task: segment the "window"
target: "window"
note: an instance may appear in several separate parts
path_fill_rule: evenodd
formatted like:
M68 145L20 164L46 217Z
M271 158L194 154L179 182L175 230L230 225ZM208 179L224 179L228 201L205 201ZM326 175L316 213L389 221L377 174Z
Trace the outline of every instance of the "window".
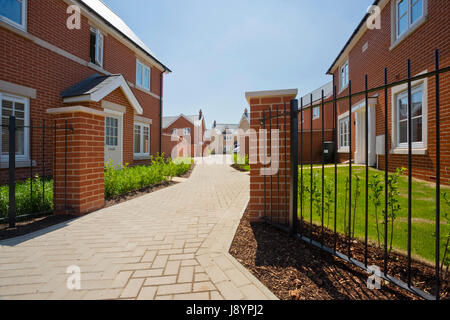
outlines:
M135 123L134 128L134 155L137 156L149 156L150 154L150 125L146 124Z
M339 148L345 148L349 147L349 118L348 116L339 120Z
M412 121L411 125L412 131L412 141L413 147L422 147L424 139L423 120L423 86L419 86L414 88L413 88L411 97L412 99ZM397 95L396 100L396 116L397 138L397 146L402 147L408 147L408 132L409 128L408 117L408 93L406 91Z
M91 62L103 67L104 43L104 37L101 32L97 29L93 28L91 28L90 39L90 58Z
M183 130L183 134L186 135L190 135L191 133L191 129L189 128L184 128Z
M396 20L397 38L404 34L407 30L412 28L423 16L424 11L423 0L397 0L396 5Z
M173 129L172 134L174 135L178 135L178 129Z
M0 0L0 20L8 23L14 26L24 30L26 29L26 10L27 0Z
M29 99L0 93L1 111L2 126L1 133L1 157L2 161L8 161L9 157L9 132L8 128L10 116L16 116L16 159L20 161L28 160L29 140L29 128L26 127L29 125Z
M225 141L231 141L232 140L232 136L230 135L226 135L225 137Z
M340 87L342 91L348 85L349 81L349 65L348 61L341 67L340 72Z
M315 107L313 110L313 120L319 119L320 117L320 107Z
M106 117L105 122L105 145L108 146L117 147L119 142L118 140L119 128L119 120L116 118L110 117Z
M150 67L147 66L143 64L138 60L137 60L136 81L136 85L141 88L148 90L150 90L150 81L151 71Z

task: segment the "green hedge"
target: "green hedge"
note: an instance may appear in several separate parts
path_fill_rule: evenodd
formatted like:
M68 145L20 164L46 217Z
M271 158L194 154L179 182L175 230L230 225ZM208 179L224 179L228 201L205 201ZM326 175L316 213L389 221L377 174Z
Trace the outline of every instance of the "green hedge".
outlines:
M146 166L124 167L115 167L110 163L105 166L105 199L109 199L151 186L162 182L169 181L174 177L182 175L191 169L193 160L189 158L178 159L174 161L167 159L161 156L157 156L152 161L151 165ZM21 182L16 182L16 216L27 215L31 213L49 213L53 211L53 180L45 180L45 196L43 199L43 180L37 175L33 180L33 192L32 201L30 198L30 191L31 179ZM9 185L4 185L0 187L0 220L8 217L9 195Z
M32 200L30 195L31 187L31 179L21 182L16 182L16 216L26 215L32 213L49 213L53 211L53 180L43 180L37 175L33 180L33 187ZM0 187L0 219L8 217L9 197L9 185L4 185ZM45 196L43 196L43 182L45 181Z
M151 186L159 183L171 180L174 177L182 175L188 171L192 165L192 159L185 158L174 161L170 159L165 159L161 156L157 156L152 161L151 165L145 166L137 166L131 167L127 166L121 167L117 167L110 163L105 166L105 199L109 200L109 199Z

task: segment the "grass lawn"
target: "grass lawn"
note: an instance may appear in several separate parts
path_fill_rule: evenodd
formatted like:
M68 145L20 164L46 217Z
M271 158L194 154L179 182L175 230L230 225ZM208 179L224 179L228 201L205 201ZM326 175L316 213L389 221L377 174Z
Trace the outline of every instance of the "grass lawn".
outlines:
M412 254L433 263L435 257L435 185L428 182L413 179L412 190ZM407 251L408 219L408 176L400 176L398 184L400 210L394 223L393 248L405 252ZM360 194L356 203L355 237L364 240L365 232L365 167L354 166L352 170L352 207L354 206L357 175L360 179ZM337 203L337 232L344 234L344 216L348 222L348 195L346 200L346 181L349 171L348 166L338 166ZM330 212L327 211L327 200L325 200L324 219L324 225L332 230L334 225L334 167L325 167L325 185L333 202L330 202ZM318 208L313 205L313 223L321 226L321 201L322 169L314 166L313 175L317 188L316 196ZM304 193L303 202L303 219L309 222L310 216L310 166L304 165L303 170L303 178L304 184L307 188ZM383 246L384 240L384 172L370 168L369 179L377 174L381 176L383 189L381 193L381 206L378 212L378 224L381 243ZM373 201L369 197L368 226L368 236L373 243L377 244L377 227L375 211ZM441 200L441 257L442 257L446 240L443 235L448 234L450 226L446 223L445 214L450 215L450 208L443 198ZM450 187L442 186L441 190L450 195ZM391 226L389 222L388 233L388 247L391 234ZM299 171L299 192L301 187L300 166ZM299 196L299 218L300 216L300 194ZM369 186L369 195L373 194Z

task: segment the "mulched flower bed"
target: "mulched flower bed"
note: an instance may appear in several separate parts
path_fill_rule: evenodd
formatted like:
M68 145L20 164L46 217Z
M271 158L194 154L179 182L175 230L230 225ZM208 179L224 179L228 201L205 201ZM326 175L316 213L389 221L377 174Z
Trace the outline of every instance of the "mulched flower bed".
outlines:
M303 241L289 236L284 232L266 223L261 222L250 223L248 213L245 213L234 239L230 252L238 261L248 269L279 298L285 300L400 300L419 299L419 297L388 282L383 281L381 290L371 290L367 288L368 274L363 270ZM416 261L412 266L414 285L428 292L433 294L434 276L434 268ZM406 257L400 254L392 252L390 257L391 261L388 266L390 274L405 280L406 270ZM382 250L375 247L369 246L369 256L374 257L368 261L370 265L383 265ZM364 262L364 243L354 239L352 243L352 257ZM346 238L338 234L337 249L343 253L347 253ZM334 234L326 230L323 243L333 248L334 242ZM442 284L442 297L450 298L448 281ZM320 227L313 226L313 238L320 241ZM309 235L309 229L304 229L305 235Z

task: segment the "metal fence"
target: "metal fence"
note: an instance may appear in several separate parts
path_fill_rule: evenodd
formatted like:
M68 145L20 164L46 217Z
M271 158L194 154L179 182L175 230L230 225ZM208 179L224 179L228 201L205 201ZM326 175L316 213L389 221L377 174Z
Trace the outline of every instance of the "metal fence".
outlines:
M274 118L280 118L282 122L290 121L290 167L291 173L290 188L289 218L281 221L279 215L272 214L280 208L273 208L272 199L274 190L280 190L279 173L264 178L264 215L266 221L327 252L370 273L374 271L368 265L374 259L374 252L369 241L369 134L368 112L369 108L369 93L384 92L384 100L377 103L384 103L384 173L383 177L384 197L381 223L384 224L384 236L382 240L382 255L381 278L421 297L430 300L440 300L442 258L440 254L441 238L441 132L440 124L441 98L440 76L450 71L450 67L439 68L439 51L435 50L435 70L416 76L411 76L411 60L406 61L407 78L389 83L389 70L384 68L384 84L377 87L369 88L369 76L365 76L364 91L352 93L352 81L348 86L349 94L338 98L335 85L332 98L325 99L323 91L321 101L315 105L311 94L311 103L305 106L301 100L299 109L298 100L291 100L289 111L284 105L284 112L273 114L264 112L261 123L264 129L280 129L278 119L276 128L272 124ZM390 135L388 101L389 89L401 85L407 85L408 123L412 124L412 87L413 82L424 79L431 79L428 88L435 88L435 119L428 118L428 122L435 120L436 124L435 130L436 138L434 142L429 140L429 144L435 143L435 216L434 221L435 253L433 294L428 293L412 285L413 279L412 265L414 261L412 254L413 198L412 188L413 180L413 164L412 125L408 125L407 132L407 186L407 248L403 267L406 271L397 277L390 275L389 260L391 255L389 251L388 226L392 209L388 200L390 190L389 181L393 173L389 171L389 140ZM348 102L350 119L349 124L349 157L345 166L348 170L348 194L345 203L338 203L338 174L339 163L336 151L330 169L334 167L334 177L332 195L333 208L328 208L332 213L332 223L325 227L324 217L325 209L325 172L326 168L325 153L322 153L322 161L319 166L313 164L312 157L308 166L303 163L304 133L303 122L299 125L299 118L303 119L303 111L309 107L311 115L310 124L313 130L313 108L320 107L322 122L322 147L324 146L325 128L324 120L326 108L332 108L335 152L338 145L338 103ZM364 134L365 144L365 163L361 168L365 177L364 191L364 237L363 248L360 261L354 257L354 227L352 232L352 218L355 214L352 207L352 191L359 182L352 179L355 168L353 163L352 118L352 103L357 96L364 96L365 114L365 130ZM344 205L348 230L340 233L337 227L338 213ZM314 170L321 172L321 185L314 185ZM315 210L320 213L320 222L314 221L313 214ZM313 199L313 188L319 190L320 199ZM304 199L305 189L310 189L309 199ZM313 153L312 133L310 136L310 148L309 152ZM285 190L286 203L288 194L287 185L280 187ZM305 208L303 203L309 200L309 208ZM284 147L289 148L285 134ZM447 86L444 90L449 91Z
M64 146L64 156L62 157L64 162L64 189L65 207L67 208L67 150L68 133L74 130L67 125L67 119L64 124L58 126L56 120L50 123L44 119L39 121L34 121L30 119L29 125L25 125L23 120L18 124L16 117L12 115L8 117L3 116L0 125L2 136L2 143L7 145L2 146L2 155L7 155L8 159L8 169L1 172L4 176L8 175L7 183L9 194L9 200L7 206L7 212L1 212L0 223L4 222L9 223L9 228L14 228L18 220L30 219L50 214L52 213L54 195L56 180L54 178L57 162L57 134L59 130L64 132L64 141L62 145ZM19 215L17 213L16 199L18 195L16 188L18 183L26 183L26 188L28 188L28 196L24 195L23 188L21 191L22 201L26 202L26 207L28 212L21 211ZM17 167L19 153L17 149L19 139L24 141L28 139L27 154L28 152L27 160L21 161L25 165L21 165L22 169ZM50 201L52 205L44 205ZM50 195L49 200L45 198Z

